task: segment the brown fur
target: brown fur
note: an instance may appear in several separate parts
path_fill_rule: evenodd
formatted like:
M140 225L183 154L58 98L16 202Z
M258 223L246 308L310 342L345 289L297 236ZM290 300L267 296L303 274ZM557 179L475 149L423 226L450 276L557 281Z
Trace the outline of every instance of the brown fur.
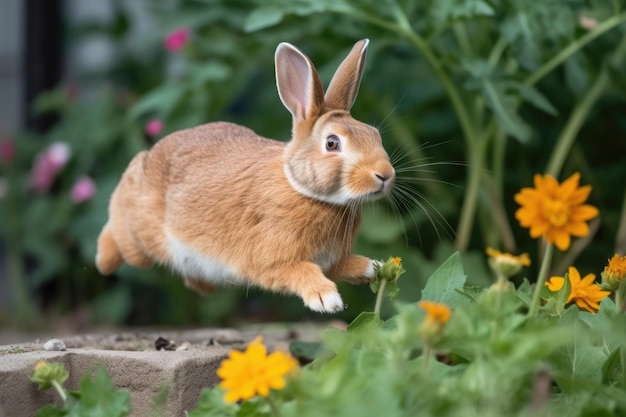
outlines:
M309 60L290 45L281 44L277 50L277 76L281 98L294 116L293 139L288 144L260 137L248 128L225 122L212 123L173 133L159 142L149 151L141 152L131 161L110 200L109 219L99 237L96 264L101 274L111 274L125 261L133 266L146 267L154 263L173 266L184 264L190 259L174 259L178 252L173 250L168 235L215 264L227 267L239 283L247 282L274 291L298 294L313 310L334 311L343 307L334 282L328 279L361 282L371 277L371 261L367 258L351 254L352 243L360 220L360 200L387 193L393 182L394 173L376 129L353 119L348 112L356 94L364 60L366 42L357 43L335 77L330 95L337 97L346 89L343 108L336 110L338 98L329 106L325 102L318 76ZM308 190L320 195L347 192L356 197L344 204L322 201L300 193L284 174L286 165L296 181ZM200 293L212 290L211 278L203 276L184 276L186 285ZM343 152L325 152L325 132L332 132L345 139ZM299 79L310 83L310 95L300 95Z

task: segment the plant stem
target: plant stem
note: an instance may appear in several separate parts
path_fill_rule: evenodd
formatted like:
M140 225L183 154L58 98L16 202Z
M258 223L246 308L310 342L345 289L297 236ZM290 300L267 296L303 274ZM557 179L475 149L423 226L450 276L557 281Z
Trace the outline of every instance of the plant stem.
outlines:
M463 251L468 247L474 221L478 200L481 181L481 173L483 169L483 156L482 147L475 146L470 150L469 161L469 169L467 183L467 187L462 205L455 243L456 250Z
M538 82L554 69L576 52L581 49L597 37L626 21L626 12L611 17L600 24L594 29L577 39L559 52L551 59L535 71L523 81L528 85L532 85Z
M62 399L64 403L67 399L67 394L64 389L58 381L54 380L53 379L52 384L53 386L59 394Z
M6 241L8 245L7 251L8 267L8 271L11 291L13 299L14 316L17 324L23 328L31 328L37 325L37 314L35 306L29 296L26 277L24 273L23 264L22 247L21 243L18 216L19 218L18 199L14 172L11 168L9 175L9 187L6 199L6 208L8 220L6 226Z
M624 311L625 305L624 305L626 294L626 280L623 280L619 285L617 290L615 292L615 299L616 309L619 311Z
M554 245L550 243L546 243L544 255L534 291L532 300L530 308L528 313L528 317L534 317L537 313L539 307L540 301L540 294L545 284L546 279L549 268L552 258L554 249Z
M547 166L546 173L555 177L557 177L572 146L584 122L587 118L591 110L609 84L610 79L606 65L601 70L599 75L594 82L581 101L577 104L560 135L554 148ZM626 52L626 37L623 37L610 60L616 63L621 62Z
M460 91L456 87L444 69L441 62L426 43L423 38L410 29L402 32L413 45L419 50L429 63L442 84L451 102L456 113L469 149L473 148L478 140L476 136L475 129L471 120L468 109L461 97Z
M619 222L616 236L615 249L617 253L626 253L626 191L624 194L622 205L622 209Z
M374 312L376 315L380 316L380 312L382 305L383 296L386 284L387 281L383 279L382 281L381 279L380 285L378 289L375 305Z
M447 93L459 120L462 129L466 140L471 142L476 140L474 127L471 121L467 107L461 98L461 94L444 69L442 63L439 59L432 51L425 40L413 30L403 11L394 3L393 11L397 22L392 22L360 12L355 9L348 9L340 7L333 9L334 12L348 15L368 22L372 24L396 33L404 37L414 45L424 57L430 65L439 79Z
M432 355L432 351L431 347L429 343L426 343L423 349L423 350L422 354L424 359L423 362L423 370L425 373L428 372L429 367L430 363L430 358Z
M279 417L281 414L279 409L276 403L272 397L271 396L266 397L267 402L269 405L272 411L272 417Z

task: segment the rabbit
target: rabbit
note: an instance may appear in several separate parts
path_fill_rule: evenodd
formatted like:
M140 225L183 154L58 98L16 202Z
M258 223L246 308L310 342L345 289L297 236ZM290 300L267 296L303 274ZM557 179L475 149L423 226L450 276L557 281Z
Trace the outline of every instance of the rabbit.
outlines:
M369 40L363 39L355 44L334 75L325 95L319 76L310 59L294 46L285 42L279 44L275 53L276 83L281 101L292 115L292 138L288 143L261 137L249 128L226 122L215 122L172 133L132 159L110 199L108 220L99 235L95 263L101 275L111 274L124 262L136 267L148 267L154 264L166 265L183 277L186 286L202 294L211 291L214 285L227 284L255 285L271 291L295 294L314 312L331 313L343 310L345 306L334 282L366 283L375 275L375 261L351 253L363 203L388 195L394 184L395 172L377 129L352 118L349 112L357 95L362 74Z

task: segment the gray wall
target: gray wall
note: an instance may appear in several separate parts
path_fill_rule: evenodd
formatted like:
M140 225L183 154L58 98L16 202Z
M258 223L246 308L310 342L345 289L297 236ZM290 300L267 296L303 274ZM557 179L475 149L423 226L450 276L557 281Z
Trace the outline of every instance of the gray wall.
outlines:
M5 132L14 132L20 125L22 118L22 57L23 9L23 0L0 0L0 135Z

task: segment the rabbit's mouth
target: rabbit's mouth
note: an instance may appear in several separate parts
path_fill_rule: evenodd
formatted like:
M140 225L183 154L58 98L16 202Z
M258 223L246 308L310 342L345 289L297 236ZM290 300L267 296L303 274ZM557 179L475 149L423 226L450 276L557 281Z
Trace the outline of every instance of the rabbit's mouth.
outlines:
M366 200L369 201L377 200L385 197L389 195L392 187L392 184L381 184L381 186L376 190L371 192L366 195Z

